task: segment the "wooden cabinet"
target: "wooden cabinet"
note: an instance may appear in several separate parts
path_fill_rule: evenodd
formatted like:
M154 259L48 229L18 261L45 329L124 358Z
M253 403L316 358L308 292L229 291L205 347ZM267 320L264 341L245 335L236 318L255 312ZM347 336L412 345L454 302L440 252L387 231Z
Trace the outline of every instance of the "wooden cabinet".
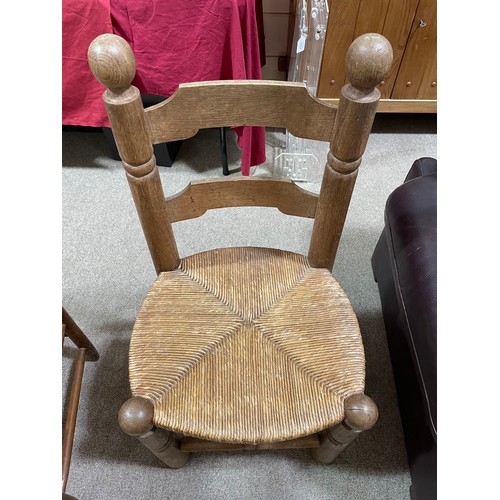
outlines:
M379 111L395 112L437 112L437 15L436 0L329 0L329 17L318 87L318 97L330 100L338 98L342 87L345 83L344 58L350 43L359 35L369 32L381 33L391 42L394 54L394 61L388 77L380 86L382 97L379 106Z

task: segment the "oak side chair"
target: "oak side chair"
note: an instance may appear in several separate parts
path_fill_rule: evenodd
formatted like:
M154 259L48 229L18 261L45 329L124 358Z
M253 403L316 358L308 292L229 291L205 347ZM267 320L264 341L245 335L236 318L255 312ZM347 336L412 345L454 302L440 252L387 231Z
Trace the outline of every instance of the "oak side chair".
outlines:
M83 376L85 363L88 361L98 361L99 355L95 347L64 307L62 307L62 346L67 336L78 349L78 353L71 378L71 386L62 447L62 496L63 500L77 500L65 493L70 469L78 409Z
M117 35L105 34L95 38L88 50L89 65L96 78L107 87L103 98L147 243L158 275L141 306L132 333L129 354L129 376L132 396L120 409L118 419L123 432L136 437L171 469L185 466L191 452L211 450L309 448L320 463L329 463L362 431L373 427L379 415L375 403L365 394L365 358L358 321L348 299L331 272L356 177L373 122L380 93L376 87L384 79L392 64L392 47L381 34L368 33L354 40L346 56L347 81L337 108L312 97L302 83L267 81L215 81L182 84L168 100L144 110L138 89L131 85L135 72L135 58L129 45ZM319 196L308 193L289 180L252 177L223 178L191 183L185 190L166 200L151 145L193 137L199 129L227 127L235 125L281 127L297 136L331 142ZM218 249L180 258L172 230L172 223L200 216L210 209L239 206L275 207L285 214L315 219L308 256L275 249L246 247Z

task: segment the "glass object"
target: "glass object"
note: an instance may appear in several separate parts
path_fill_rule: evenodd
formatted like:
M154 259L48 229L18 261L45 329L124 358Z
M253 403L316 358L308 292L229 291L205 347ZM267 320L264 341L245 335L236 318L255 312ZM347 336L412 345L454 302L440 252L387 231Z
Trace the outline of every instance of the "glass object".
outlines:
M328 18L328 3L324 0L297 0L296 21L290 61L288 81L305 83L309 92L316 97L320 69ZM324 165L319 160L315 154L312 145L314 141L297 137L286 131L284 148L275 148L273 166L274 176L284 178L290 178L296 181L312 181L321 176Z

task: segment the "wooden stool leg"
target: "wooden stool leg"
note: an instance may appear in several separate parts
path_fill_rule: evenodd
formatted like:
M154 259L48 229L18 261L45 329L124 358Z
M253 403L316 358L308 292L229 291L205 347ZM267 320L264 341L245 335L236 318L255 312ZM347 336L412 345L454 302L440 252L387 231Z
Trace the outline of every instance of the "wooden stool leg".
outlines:
M134 436L164 463L171 468L182 468L188 461L191 454L180 451L178 440L174 437L174 433L158 427L154 426L153 422L154 408L152 403L147 399L140 397L132 397L123 404L119 412L119 424L123 431L129 435Z
M345 415L344 420L340 423L323 431L320 435L320 446L311 450L312 456L321 463L326 464L332 463L342 450L358 436L363 431L369 429L374 426L378 418L378 410L372 399L363 394L356 394L345 399Z

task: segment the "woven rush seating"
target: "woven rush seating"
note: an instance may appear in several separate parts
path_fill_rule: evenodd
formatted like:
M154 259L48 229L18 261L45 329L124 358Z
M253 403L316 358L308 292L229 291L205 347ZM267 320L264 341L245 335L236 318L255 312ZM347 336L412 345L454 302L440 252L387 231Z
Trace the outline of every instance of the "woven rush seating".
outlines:
M392 67L392 47L380 34L368 33L354 40L345 56L347 81L337 107L312 97L304 83L265 81L220 81L183 83L170 98L145 110L138 89L131 84L135 74L135 58L129 45L119 36L108 34L97 37L89 47L89 65L96 78L108 88L102 95L132 195L157 275L140 309L131 336L129 359L130 398L121 406L117 420L125 433L136 438L170 468L184 467L192 452L214 450L307 448L319 463L330 464L351 441L377 423L378 411L375 403L365 393L365 360L361 332L350 301L331 273L358 171L374 119L380 94L378 87ZM203 128L257 126L285 128L297 137L330 142L319 196L304 190L289 179L253 176L212 179L190 183L183 191L166 199L152 145L187 139ZM245 247L217 249L180 258L172 226L177 222L202 216L207 210L248 206L273 207L288 215L314 219L308 256L277 249Z
M327 270L311 268L304 256L278 250L258 248L230 248L201 253L182 260L179 270L160 274L148 294L136 319L130 347L130 380L133 395L149 399L154 403L154 425L195 437L222 442L252 444L287 440L314 433L340 422L344 416L344 398L364 390L364 351L356 317L342 288Z

